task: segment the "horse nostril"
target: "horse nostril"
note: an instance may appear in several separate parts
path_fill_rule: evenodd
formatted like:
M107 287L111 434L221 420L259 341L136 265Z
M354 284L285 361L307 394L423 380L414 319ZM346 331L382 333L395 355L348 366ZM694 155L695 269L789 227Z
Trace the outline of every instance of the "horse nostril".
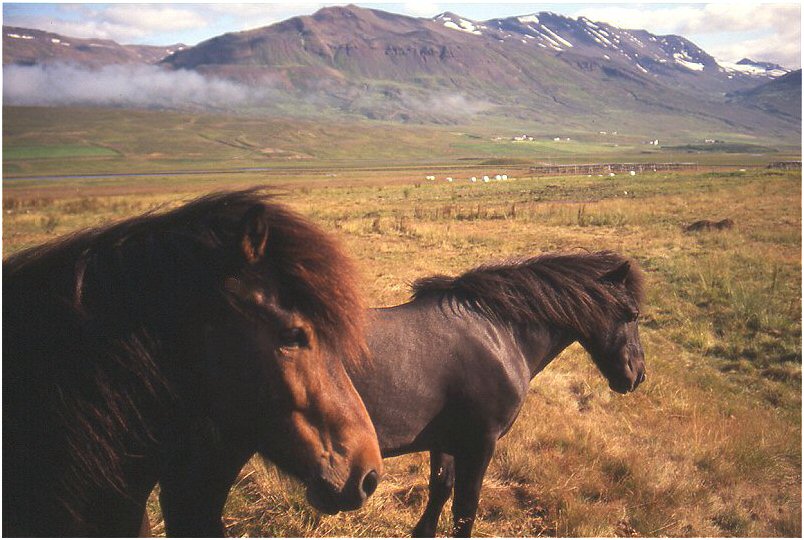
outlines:
M371 471L367 473L362 482L361 487L363 493L366 498L372 495L375 491L377 487L379 480L379 476L375 470L371 470Z

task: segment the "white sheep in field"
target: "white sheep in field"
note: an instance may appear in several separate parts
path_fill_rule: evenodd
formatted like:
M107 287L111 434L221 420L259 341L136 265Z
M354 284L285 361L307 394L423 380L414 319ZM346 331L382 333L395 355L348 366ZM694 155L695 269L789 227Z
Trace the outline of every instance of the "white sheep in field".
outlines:
M615 173L611 172L610 174L609 172L609 177L613 177L616 176Z
M433 175L428 175L424 178L426 178L426 180L434 180L437 178Z
M498 175L495 176L495 180L502 180L502 176L498 174Z
M631 169L630 174L631 176L635 176L636 174L636 172L632 170Z
M473 177L470 178L470 181L474 183L475 182L477 181L477 178L473 176Z
M483 176L483 181L485 182L489 182L489 177L486 175Z
M503 174L502 176L502 180L506 180L508 179L508 175L507 174Z
M453 182L453 178L451 177L446 177L446 181L449 182Z

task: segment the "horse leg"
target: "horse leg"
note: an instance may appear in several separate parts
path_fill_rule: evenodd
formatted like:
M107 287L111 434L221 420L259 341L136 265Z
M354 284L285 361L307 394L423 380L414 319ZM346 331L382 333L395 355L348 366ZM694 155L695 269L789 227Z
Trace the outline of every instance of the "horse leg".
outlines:
M454 527L453 536L458 537L470 537L476 515L483 479L496 445L496 441L492 441L466 453L455 455L455 481L453 508L452 506Z
M224 537L224 531L221 516L229 491L239 472L250 456L248 453L232 452L216 453L211 462L200 468L187 468L164 476L160 481L160 500L167 536L192 537Z
M434 537L436 532L439 517L444 505L452 493L455 475L453 456L437 451L431 451L430 458L430 474L428 503L423 514L412 533L412 537Z

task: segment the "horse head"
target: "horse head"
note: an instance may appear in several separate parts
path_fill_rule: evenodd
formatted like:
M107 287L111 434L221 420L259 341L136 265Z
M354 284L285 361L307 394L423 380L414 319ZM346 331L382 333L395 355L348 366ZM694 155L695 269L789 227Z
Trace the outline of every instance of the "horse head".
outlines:
M640 341L638 327L641 280L641 276L631 262L626 260L599 278L600 282L611 289L612 297L616 300L607 312L607 320L598 322L597 327L579 340L608 381L611 389L619 393L627 393L635 390L646 378L643 348Z
M251 449L305 483L310 503L325 513L356 509L374 492L383 469L374 426L345 369L344 362L357 362L364 349L361 329L354 321L362 317L362 307L349 283L347 260L326 236L301 218L276 205L257 203L244 212L226 262L218 260L219 300L203 323L203 351L211 395L211 417L222 440Z

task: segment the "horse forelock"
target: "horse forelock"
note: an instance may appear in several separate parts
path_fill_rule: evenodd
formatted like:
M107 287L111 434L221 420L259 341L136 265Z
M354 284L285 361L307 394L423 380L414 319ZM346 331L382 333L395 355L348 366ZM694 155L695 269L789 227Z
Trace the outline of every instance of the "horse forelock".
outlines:
M358 286L358 273L351 260L347 257L338 243L317 226L284 207L272 206L268 216L268 241L266 247L266 261L278 275L280 301L285 305L299 312L314 328L317 335L331 351L350 363L359 364L368 358L364 335L365 313L365 304Z
M158 283L176 275L176 261L182 261L185 267L201 273L215 272L226 266L225 260L240 257L232 248L239 248L243 214L256 205L263 205L268 226L268 239L265 256L267 267L278 274L278 293L284 303L298 310L316 329L329 346L353 359L364 356L363 323L365 308L358 286L356 270L337 242L321 229L301 216L272 200L272 196L254 188L240 191L211 193L170 211L158 210L108 226L82 231L12 256L3 263L6 276L26 273L27 269L50 264L70 266L71 280L63 296L70 297L76 313L85 312L87 292L91 292L102 301L111 294L133 296L140 302L144 302L142 288L122 280L133 275L125 267L126 262L140 264L150 260L148 283ZM162 304L166 299L157 296L153 301Z
M644 277L636 263L614 252L603 251L592 253L553 253L483 265L455 277L440 275L419 279L412 286L413 299L438 298L451 304L458 303L471 308L492 320L513 324L538 322L554 323L585 335L592 334L626 309L627 299L601 278L625 263L629 264L623 287L638 306L644 299Z

